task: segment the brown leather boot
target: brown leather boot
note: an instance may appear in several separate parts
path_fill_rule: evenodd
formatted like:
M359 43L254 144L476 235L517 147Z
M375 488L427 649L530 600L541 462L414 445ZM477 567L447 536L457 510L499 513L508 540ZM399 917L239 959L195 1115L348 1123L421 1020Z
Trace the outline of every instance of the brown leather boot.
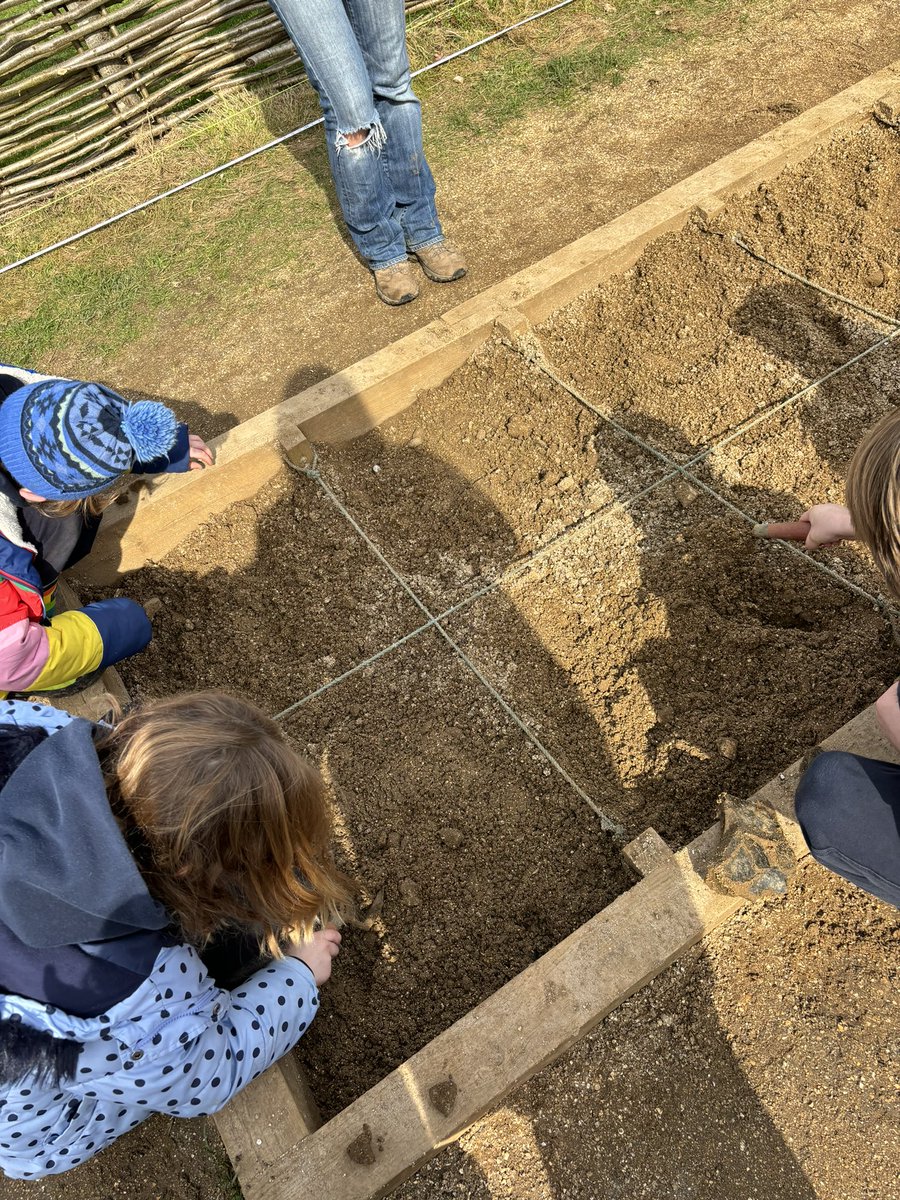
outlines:
M448 241L442 242L413 251L428 278L436 282L451 282L459 279L466 275L467 267L462 253Z
M390 267L380 269L373 271L376 293L381 300L388 305L397 306L410 302L418 296L418 286L411 263L407 261Z

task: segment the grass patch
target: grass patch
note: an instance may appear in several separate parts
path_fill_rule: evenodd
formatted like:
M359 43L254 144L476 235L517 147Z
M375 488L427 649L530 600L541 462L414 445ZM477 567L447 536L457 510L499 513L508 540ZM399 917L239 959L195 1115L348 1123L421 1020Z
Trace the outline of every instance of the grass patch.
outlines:
M326 157L320 128L302 139L191 189L82 242L5 276L0 303L0 359L53 370L53 358L77 361L84 356L102 367L129 343L171 323L209 322L210 313L251 307L253 294L314 267L297 263L298 236L330 222ZM464 154L472 137L487 137L538 108L566 104L596 86L615 86L632 66L675 42L700 35L707 18L730 7L730 0L675 0L661 7L652 0L622 0L618 5L583 0L417 80L423 102L429 156L438 168ZM0 228L0 262L20 257L319 116L316 98L306 83L271 95L236 93L223 97L212 111L131 160L127 166L64 192L53 202L14 214ZM413 62L431 61L533 11L517 0L462 0L451 10L428 10L410 22L410 45Z

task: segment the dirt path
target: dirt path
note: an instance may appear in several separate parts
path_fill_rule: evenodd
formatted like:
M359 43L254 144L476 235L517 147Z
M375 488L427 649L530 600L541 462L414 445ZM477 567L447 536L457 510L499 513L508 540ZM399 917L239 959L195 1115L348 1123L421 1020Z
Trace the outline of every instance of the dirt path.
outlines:
M179 401L185 414L213 434L355 361L420 326L453 305L553 251L783 121L900 56L900 37L893 0L821 0L813 10L792 0L775 0L746 14L736 6L710 20L697 40L635 69L617 89L599 88L568 109L548 109L512 124L497 138L472 140L463 161L440 171L440 198L449 231L468 252L472 270L464 283L442 286L425 284L419 301L400 310L388 310L374 298L369 277L358 264L334 224L297 233L296 270L276 279L246 249L247 292L227 296L191 294L185 324L172 323L133 344L113 363L93 361L83 346L51 365L84 377L97 373L120 387ZM301 151L296 167L298 186L309 187L310 176ZM205 423L195 404L218 416ZM196 304L204 306L204 324L195 322Z
M867 896L811 863L800 871L785 901L744 912L613 1013L594 1034L531 1081L395 1193L396 1200L690 1200L897 1200L900 1133L892 1065L896 1064L900 1018L897 970L900 928L897 911Z
M405 1193L426 1200L439 1197L541 1200L561 1194L596 1196L618 1194L607 1184L617 1182L619 1196L717 1196L717 1200L744 1200L744 1197L774 1197L776 1200L888 1200L884 1173L861 1170L858 1147L863 1129L885 1119L879 1080L872 1080L874 1044L888 1039L890 995L882 985L890 980L885 937L897 926L882 915L872 916L872 904L831 881L830 898L801 900L775 909L781 922L762 927L751 917L742 923L744 954L710 950L708 959L675 968L667 979L686 977L687 1035L679 1053L667 1058L656 1052L673 1027L661 1014L657 1034L644 1027L649 1009L637 1009L635 1024L624 1027L612 1096L630 1097L626 1108L589 1109L572 1103L572 1095L589 1091L575 1071L570 1090L556 1108L550 1095L537 1093L536 1105L546 1104L548 1123L532 1125L527 1108L515 1109L517 1130L538 1129L534 1154L519 1140L501 1148L503 1134L485 1133L487 1147L482 1159L448 1156ZM807 18L778 9L784 19L772 16L752 31L738 34L732 26L713 50L709 44L678 66L671 59L649 66L614 93L603 93L596 104L604 122L620 132L615 160L589 136L595 115L588 102L573 115L557 113L509 136L509 160L501 162L500 148L492 147L493 164L474 161L468 165L468 179L479 178L483 166L490 184L479 183L478 195L518 197L496 217L493 240L509 257L496 255L460 290L432 293L425 302L397 315L374 305L364 279L350 295L331 296L326 305L301 307L289 288L271 292L251 322L245 311L223 320L218 358L211 374L207 347L171 330L164 356L159 348L132 349L129 359L134 386L199 405L214 391L223 408L245 415L298 387L296 372L318 355L324 374L406 331L438 310L428 305L457 302L467 289L475 290L544 254L736 145L785 116L771 111L771 104L812 103L900 53L900 45L891 47L884 27L876 29L878 15L887 16L887 4L825 5ZM356 550L329 527L330 515L316 512L302 492L302 483L279 481L265 496L230 512L201 548L207 557L197 557L196 546L177 552L171 559L134 580L135 587L165 591L169 601L158 631L158 647L178 651L206 638L213 627L214 605L224 605L218 629L237 607L244 614L247 642L235 641L231 659L226 649L195 670L189 653L159 654L156 669L149 658L135 665L134 690L170 689L179 684L173 663L190 673L188 682L235 686L237 664L256 663L254 638L265 639L266 621L273 621L299 639L288 647L283 664L243 681L250 693L273 708L313 685L338 664L345 667L370 650L389 631L392 637L406 631L410 617L389 586L380 586L377 604L366 606L364 594L357 594ZM671 642L672 628L681 654L692 650L698 634L689 610L699 594L706 604L704 620L732 623L733 614L717 612L716 597L739 574L736 592L748 592L747 579L761 603L738 614L740 627L759 627L778 642L773 652L779 658L778 645L811 667L823 661L835 675L819 686L827 710L808 714L809 726L797 735L805 745L841 722L833 717L835 703L855 712L892 654L873 614L841 592L824 587L818 591L823 611L811 610L793 579L794 571L777 567L778 560L741 561L732 553L736 539L723 520L709 521L703 503L682 512L678 498L662 494L635 517L646 526L645 535L670 548L655 557L636 546L630 554L649 573L643 585L634 570L625 571L624 584L634 583L632 608L640 615L628 627L637 646L651 649ZM291 723L291 733L314 750L327 748L334 777L343 791L348 810L360 805L353 831L366 877L378 883L378 872L390 877L395 912L387 911L397 935L411 927L417 940L406 967L384 960L383 973L375 982L397 995L411 994L435 973L429 963L441 958L442 951L422 913L447 904L440 888L452 886L450 877L421 882L416 875L423 871L422 839L435 833L429 852L437 863L449 857L442 838L449 822L440 812L441 780L432 772L439 753L451 751L457 770L474 772L469 760L502 751L505 731L487 721L449 670L443 674L428 665L452 719L448 727L434 727L432 742L436 746L424 766L418 761L401 762L387 740L377 738L378 710L370 714L360 678L360 708L355 713L348 706L330 721L326 707ZM469 546L452 543L458 526L445 521L448 553L432 562L423 552L418 566L413 562L402 564L418 572L436 600L445 600L471 585L477 574L507 559L510 549L528 548L530 536L552 532L556 520L572 520L571 505L580 504L589 475L612 476L612 469L604 455L616 459L630 490L641 481L646 463L592 442L593 423L571 417L575 432L568 425L558 425L556 413L538 388L533 396L533 420L547 425L544 441L550 446L579 448L571 463L567 462L553 478L509 479L492 467L482 508L506 515L480 524L482 562L470 561ZM592 653L583 680L575 650L566 642L567 630L576 628L565 613L558 620L553 578L539 585L534 616L514 597L533 632L535 660L540 669L555 654L582 696L584 711L576 705L573 720L560 723L560 736L572 725L590 737L595 723L613 730L634 728L634 744L643 746L658 717L661 748L685 757L682 794L700 796L696 781L709 776L697 810L690 815L690 826L707 818L714 777L724 767L713 754L694 755L694 739L685 751L679 725L689 723L695 707L687 696L681 703L679 661L657 678L649 672L659 656L606 686L593 664L603 667L602 655ZM24 1187L5 1185L3 1200L29 1200L33 1195L55 1200L226 1200L228 1173L210 1130L207 1143L203 1123L178 1123L156 1119L72 1175ZM844 1105L848 1064L858 1059L865 1078L858 1112L856 1142L826 1169L817 1158L819 1177L824 1180L818 1193L805 1182L794 1155L784 1148L779 1127L766 1113L774 1104L779 1084L789 1090L798 1110L810 1100L829 1114ZM778 1012L775 995L758 1008L742 998L750 972L760 970L749 960L749 949L758 942L758 953L771 957L771 983L781 986L783 996L796 995L796 1012L803 1011L802 995L813 1004L815 1013L834 994L836 965L846 961L846 979L859 981L857 998L849 984L845 999L845 1060L829 1054L831 1028L822 1023L817 1073L809 1073L804 1062L783 1051L783 1031L772 1014ZM410 456L414 427L385 431L385 439L375 448L370 439L347 452L352 455L375 455L390 471L351 473L348 478L394 480L400 489L392 506L381 503L372 506L386 518L401 511L400 501L419 507L416 481L424 476L415 468L429 456L427 444ZM515 888L515 880L500 871L484 885L497 886L486 898L485 912L510 910L510 904L519 905L515 920L509 918L503 944L509 948L509 963L499 965L509 974L562 935L558 927L546 927L527 909L527 897ZM803 355L812 353L815 364L848 344L832 339L845 339L860 332L845 323L835 323L826 306L811 306L789 347L773 356L804 372L811 365ZM470 416L476 440L481 419L477 412L466 413L452 439L445 436L453 416L463 413L448 385L446 418L434 432L448 486L438 490L450 517L453 513L457 467L475 470L476 454L467 434ZM695 1052L702 1035L716 1038L718 1011L711 1000L712 980L726 998L734 992L736 1012L743 1002L747 1044L746 1069L727 1054ZM714 463L717 480L728 479L729 469L740 499L746 506L755 498L762 505L799 496L805 486L823 483L823 474L803 482L789 472L776 479L739 478L741 461ZM619 782L636 794L635 821L649 812L639 789L631 785L667 768L664 754L645 764L627 745L615 742L614 732L608 736L624 777ZM403 832L390 824L396 813L403 814L397 796L407 787L411 822L421 799L421 775L427 766L434 800L428 802L428 823L405 843ZM355 993L364 1012L364 994L372 982L375 947L362 945L356 955L356 967L349 955L343 990ZM586 171L579 179L583 195L593 195L595 208L589 213L570 204L574 192L569 176L561 183L558 160L552 156L570 138L570 153ZM742 1174L741 1128L731 1112L729 1125L711 1103L721 1095L733 1099L733 1109L749 1113L744 1139L761 1164L748 1187L746 1171ZM422 690L424 675L411 654L406 675L401 666L392 696L412 713ZM677 603L657 638L639 622L654 620L655 609L647 605L646 585L672 590ZM589 897L575 889L560 897L559 918L571 926L603 903L603 896ZM401 1044L393 1035L389 1046L374 1038L370 1055L357 1047L359 1081L364 1086L375 1062L377 1075ZM476 199L458 181L445 180L458 219L474 232ZM467 991L450 997L451 1006L466 1007L486 990L491 990L502 976L485 973L467 981L459 976ZM727 690L731 656L727 644L722 655L702 659L702 677ZM517 1159L508 1172L506 1194L478 1176L493 1155L502 1164L504 1151ZM661 1145L658 1120L670 1119L679 1143L693 1141L696 1153L671 1156ZM535 212L534 240L495 237L497 228L510 229L521 211ZM524 761L519 776L511 781L510 803L535 793L534 763ZM668 413L672 437L686 437L692 447L717 430L695 427ZM357 612L352 624L337 622L331 597L323 592L321 573L328 571L336 596ZM531 656L524 654L518 686L525 703L531 693L541 694L542 676L531 671ZM823 442L821 461L816 459L816 471L832 468L846 452L845 440ZM477 648L484 630L507 619L488 611L481 623L475 622L460 631ZM703 1081L710 1104L698 1116L703 1137L693 1132L692 1088ZM804 1130L803 1154L814 1154L815 1107L805 1125L789 1113L784 1119ZM489 848L489 834L476 827L468 844L457 845L462 857ZM335 233L334 261L341 263L341 282L356 280L353 266ZM765 344L765 329L741 299L740 313L748 323L748 337ZM804 415L803 426L829 433L827 410L824 415L815 406ZM373 715L371 746L366 756L354 756L346 748L367 735L365 724ZM511 821L508 843L527 847L527 822ZM747 766L762 764L750 757L752 706L746 707L747 734L739 733L742 749L747 748ZM588 599L596 601L598 638L613 619L603 615L598 594L589 589ZM308 555L296 541L298 528L309 532L318 522ZM784 749L783 729L763 748L781 759ZM376 791L377 809L367 827L359 813L366 811L367 795ZM297 606L315 600L310 608L310 628L295 620ZM873 1191L848 1191L849 1181L871 1178ZM393 1030L401 1039L427 1037L429 1030ZM700 569L721 554L722 575ZM447 909L454 931L465 929L465 912L453 916ZM728 1153L717 1158L712 1148L722 1132ZM468 730L476 727L486 749L469 743ZM576 828L569 851L582 854L584 846ZM584 505L603 504L608 497L584 493ZM555 1120L561 1130L555 1159L546 1148L554 1144ZM804 935L810 921L820 921L818 938ZM858 677L838 655L855 656ZM546 1179L548 1161L558 1173L559 1185ZM327 342L321 330L339 329L338 341ZM651 144L639 144L652 123L656 130ZM741 104L733 91L734 77L742 77ZM629 1132L632 1112L640 1115L634 1139ZM575 1113L574 1124L564 1124L559 1109ZM631 1183L622 1181L621 1170L631 1161ZM591 1140L591 1130L603 1122L603 1137ZM689 130L688 141L675 142L676 130ZM334 1057L322 1059L326 1066L347 1068ZM492 454L492 444L488 436L478 454ZM227 553L219 553L215 537L231 545ZM860 38L859 59L846 52ZM871 1027L865 1024L864 1003L874 1015ZM477 405L481 391L469 388L469 399ZM862 378L861 394L877 393ZM325 1020L319 1033L326 1043L330 1032ZM260 381L260 361L269 374L268 382ZM629 414L655 422L658 414ZM808 455L801 441L798 468ZM511 521L524 513L528 519L512 528ZM576 1192L576 1176L585 1180L583 1192ZM614 1024L608 1036L616 1039L621 1024ZM756 1076L748 1069L760 1063L765 1068ZM508 425L503 426L503 437L516 438ZM515 379L511 382L519 401L523 395ZM797 980L786 980L788 961ZM434 508L432 519L440 526L441 512ZM459 464L452 463L453 445L459 453ZM465 483L468 495L475 494L471 479ZM435 480L434 463L429 464L431 487ZM335 991L334 1012L340 1011L340 998ZM561 631L559 646L552 644L557 628ZM381 723L383 728L393 719L388 711ZM333 233L327 230L320 242L324 246ZM565 876L560 871L558 885L565 890ZM581 457L596 455L587 468ZM728 413L725 425L742 414ZM610 1093L592 1088L601 1100ZM763 1101L755 1100L752 1088L758 1088ZM521 629L515 631L515 643L521 645ZM315 539L321 540L321 554L315 552ZM793 712L797 704L788 698L787 708ZM341 461L331 464L339 477ZM620 1161L620 1175L609 1164ZM545 870L554 871L554 864L548 859ZM862 33L864 20L874 23ZM409 909L419 909L413 922ZM578 1126L579 1115L590 1123ZM573 484L559 487L570 476Z

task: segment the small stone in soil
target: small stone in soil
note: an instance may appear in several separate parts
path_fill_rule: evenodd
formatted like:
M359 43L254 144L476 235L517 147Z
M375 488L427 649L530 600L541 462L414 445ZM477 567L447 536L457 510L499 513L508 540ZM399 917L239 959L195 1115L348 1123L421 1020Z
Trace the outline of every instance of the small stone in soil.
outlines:
M556 484L557 489L562 492L568 492L577 486L574 478L570 475L564 475Z
M457 829L450 827L446 827L438 830L438 835L443 844L449 848L454 849L458 848L461 844L463 840L463 834Z
M421 904L421 894L417 885L412 880L404 879L399 882L399 892L402 900L408 906L417 906Z
M673 484L673 491L679 503L683 508L687 508L695 502L698 497L698 493L682 476Z
M718 744L719 753L726 759L730 761L735 761L738 755L738 746L736 740L730 737L723 737Z
M506 431L510 437L518 439L530 436L533 430L532 424L522 417L518 416L511 416L507 422Z

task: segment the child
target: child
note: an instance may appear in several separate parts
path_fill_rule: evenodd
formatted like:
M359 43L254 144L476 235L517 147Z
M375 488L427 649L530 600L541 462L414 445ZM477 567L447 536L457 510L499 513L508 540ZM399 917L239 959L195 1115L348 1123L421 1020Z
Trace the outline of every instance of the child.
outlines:
M863 889L893 905L900 906L900 766L843 752L823 752L815 758L798 785L795 801L796 815L813 856L821 863ZM847 479L848 507L832 504L816 505L800 517L811 524L806 544L811 550L856 537L867 546L895 598L900 598L900 410L885 417L863 438L851 462ZM900 751L900 691L896 682L876 701L875 709L883 733Z
M146 614L139 604L124 598L105 600L76 611L53 615L54 592L60 573L88 554L99 529L100 517L129 473L143 474L185 470L213 463L209 449L161 403L150 401L129 402L102 385L58 379L0 364L0 693L63 693L87 686L104 668L145 648L153 632Z
M78 1165L155 1112L184 1117L213 1113L295 1044L317 1013L319 986L328 980L341 936L332 926L313 932L314 923L336 919L349 896L348 882L330 861L330 827L319 777L288 745L276 724L248 703L221 693L203 692L154 702L110 730L48 707L0 700L0 1167L10 1178L39 1178ZM204 966L210 947L231 976L246 979L232 989L219 985Z

